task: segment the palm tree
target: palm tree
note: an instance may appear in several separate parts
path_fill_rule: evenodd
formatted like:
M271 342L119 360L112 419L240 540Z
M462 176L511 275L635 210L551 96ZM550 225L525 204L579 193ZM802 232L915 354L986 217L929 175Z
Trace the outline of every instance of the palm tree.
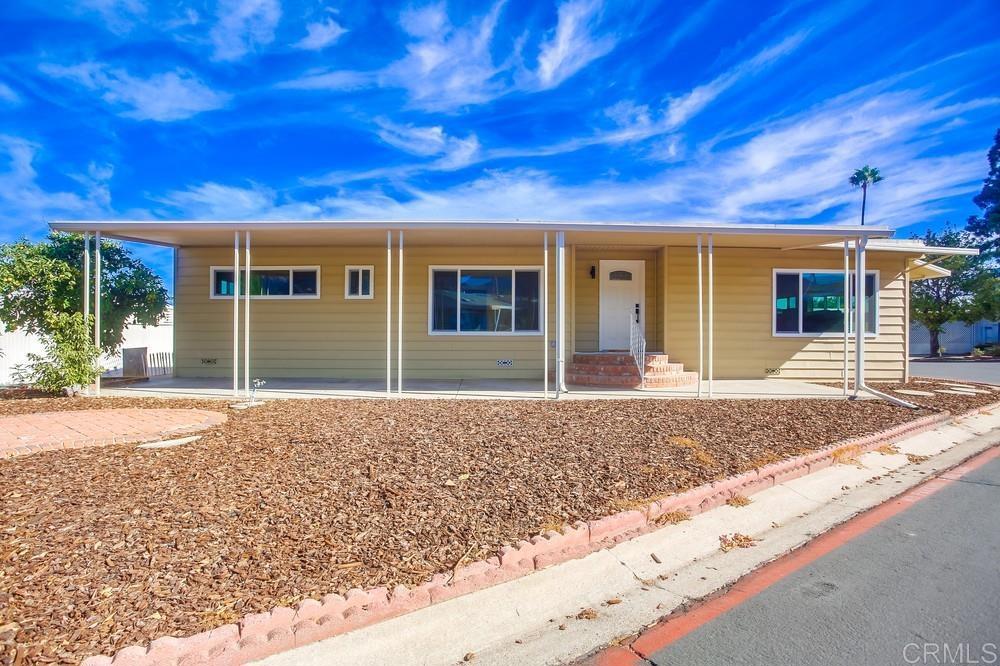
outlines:
M867 165L855 171L849 179L850 184L855 187L861 187L863 192L861 224L864 227L867 190L869 186L881 181L883 178L879 172L878 168L874 168Z

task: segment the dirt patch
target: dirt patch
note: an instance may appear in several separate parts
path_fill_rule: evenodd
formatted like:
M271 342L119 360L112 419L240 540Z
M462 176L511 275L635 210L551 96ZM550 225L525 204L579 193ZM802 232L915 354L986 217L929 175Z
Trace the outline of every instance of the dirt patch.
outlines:
M188 635L258 611L356 587L422 583L433 573L451 571L459 563L483 558L546 527L606 516L624 503L658 497L926 415L877 401L720 401L664 400L543 402L521 401L385 401L287 400L229 415L228 423L205 432L200 441L176 449L142 450L132 445L43 453L0 463L0 628L0 655L19 653L26 663L75 660L166 635ZM40 399L0 401L0 414L13 407L27 411L132 406L226 408L226 401L125 399ZM941 397L957 411L993 401L995 394ZM698 445L679 446L670 440L679 436Z
M117 408L180 409L200 409L230 413L234 411L228 408L231 400L205 399L129 397L104 397L100 398L84 397L59 397L33 392L23 392L19 390L13 393L6 390L0 392L0 417L43 412L82 410L95 410Z

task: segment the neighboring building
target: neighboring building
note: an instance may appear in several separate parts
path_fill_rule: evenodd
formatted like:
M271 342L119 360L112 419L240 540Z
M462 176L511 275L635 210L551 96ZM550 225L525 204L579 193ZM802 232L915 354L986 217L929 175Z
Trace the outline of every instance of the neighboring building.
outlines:
M563 373L568 383L623 384L614 365L644 341L646 350L670 356L653 358L657 372L673 374L672 383L696 381L692 370L711 368L715 378L784 378L839 381L844 368L844 242L851 242L851 271L855 263L854 238L866 238L866 378L873 380L902 380L907 374L909 280L939 277L949 273L921 258L968 251L954 248L929 248L917 241L887 240L893 231L874 227L594 222L299 221L209 222L138 221L134 222L53 222L51 228L175 247L175 377L232 377L235 363L246 366L244 340L248 336L250 376L278 378L373 379L401 374L407 378L542 378L546 351L549 373ZM248 256L251 261L251 299L233 303L235 262L243 277ZM608 351L608 358L584 355ZM234 304L240 317L234 328ZM249 311L250 331L243 330Z
M979 346L1000 344L1000 322L992 322L985 320L981 320L972 324L967 324L963 322L950 322L946 324L939 338L939 343L944 349L945 354L967 355L971 353L974 348ZM911 355L930 355L930 333L922 324L912 323L910 331L910 342L909 351Z
M141 347L147 349L147 354L153 357L150 367L155 367L157 372L167 372L173 350L173 306L168 306L165 316L157 326L146 326L130 325L125 328L123 348ZM29 354L44 354L44 349L41 337L21 331L0 331L0 386L14 383L14 368L25 363ZM121 371L122 357L120 352L116 354L105 354L102 358L102 366L112 374Z

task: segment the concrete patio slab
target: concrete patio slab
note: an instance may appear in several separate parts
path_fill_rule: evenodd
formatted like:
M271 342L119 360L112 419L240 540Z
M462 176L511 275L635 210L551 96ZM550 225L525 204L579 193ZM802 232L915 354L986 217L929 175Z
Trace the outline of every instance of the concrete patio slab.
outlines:
M416 399L544 399L541 380L415 380L405 381L402 397ZM267 384L255 394L257 399L308 398L376 399L389 397L398 398L398 393L386 394L384 380L288 379L267 379ZM789 380L763 379L759 380L714 380L713 397L719 399L762 399L843 398L842 388ZM182 378L162 377L143 382L101 389L103 396L138 397L233 398L231 380L219 378ZM571 386L569 391L561 394L560 399L618 399L697 398L697 386L638 390ZM707 382L703 382L703 396L707 396ZM551 389L550 398L556 394Z

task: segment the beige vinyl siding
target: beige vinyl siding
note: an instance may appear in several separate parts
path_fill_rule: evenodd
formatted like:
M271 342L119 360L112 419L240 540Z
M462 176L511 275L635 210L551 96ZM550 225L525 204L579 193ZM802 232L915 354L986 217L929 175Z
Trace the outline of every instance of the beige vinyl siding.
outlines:
M643 260L645 264L645 313L644 327L647 340L653 343L661 339L659 328L662 319L659 314L657 251L633 250L625 248L597 248L577 247L575 254L573 276L575 283L575 310L572 315L575 332L575 352L599 352L599 337L600 315L599 309L600 293L599 262L603 260ZM598 269L598 277L592 279L589 272L592 266ZM652 351L659 345L653 345L648 348Z
M385 376L386 332L386 247L262 247L253 249L252 263L261 266L320 265L320 299L251 299L251 376L266 378L380 378ZM482 266L542 266L542 248L433 248L416 246L404 248L404 376L414 378L542 378L543 335L491 336L430 335L428 331L429 269L430 265ZM230 377L232 373L232 299L210 299L210 266L232 266L232 249L212 247L178 249L175 303L178 323L175 344L175 369L179 377ZM344 299L345 265L374 265L374 299ZM397 250L393 250L392 302L393 332L391 341L395 382L398 287ZM554 303L554 247L550 251L549 301ZM513 359L513 368L497 368L497 359ZM554 340L554 306L550 308L550 331ZM201 358L216 359L215 365L203 365ZM555 365L550 349L550 367Z
M384 246L318 247L254 247L253 265L288 266L320 265L320 299L251 300L251 376L265 378L381 378L385 377L386 253ZM842 338L778 337L772 335L772 269L841 269L843 256L837 251L784 251L764 249L715 248L715 377L720 378L762 378L767 368L780 368L780 378L840 380L842 371ZM542 335L432 335L428 333L429 266L542 266L541 246L443 247L407 245L404 262L404 376L410 378L542 378ZM662 350L691 370L698 368L695 248L675 246L648 249L584 246L567 247L569 306L567 322L570 351L597 351L599 323L599 280L589 278L589 269L602 259L643 259L646 263L646 332L649 350ZM175 312L175 365L178 376L232 377L232 300L210 298L210 265L231 266L232 248L181 248L176 255ZM905 304L902 254L869 253L868 269L879 271L879 336L867 340L868 379L901 380L904 370ZM374 298L368 301L344 299L344 269L346 265L374 265ZM550 341L555 339L555 244L550 249L549 296ZM391 342L394 376L396 364L397 252L393 248L393 333ZM512 359L513 368L497 368L498 359ZM549 349L550 368L554 368L554 349ZM201 359L216 359L215 365L204 365Z
M770 367L780 370L779 378L840 381L843 369L843 337L777 337L772 334L772 277L774 269L843 269L842 253L832 251L789 251L733 248L715 248L715 378L761 378ZM898 254L868 254L867 269L879 271L879 331L877 337L868 337L866 344L866 378L873 380L901 380L904 372L905 305L903 272L904 258ZM684 363L689 369L697 369L697 274L695 249L690 247L669 247L667 254L667 308L665 313L666 347L671 359ZM850 354L853 359L853 340Z

